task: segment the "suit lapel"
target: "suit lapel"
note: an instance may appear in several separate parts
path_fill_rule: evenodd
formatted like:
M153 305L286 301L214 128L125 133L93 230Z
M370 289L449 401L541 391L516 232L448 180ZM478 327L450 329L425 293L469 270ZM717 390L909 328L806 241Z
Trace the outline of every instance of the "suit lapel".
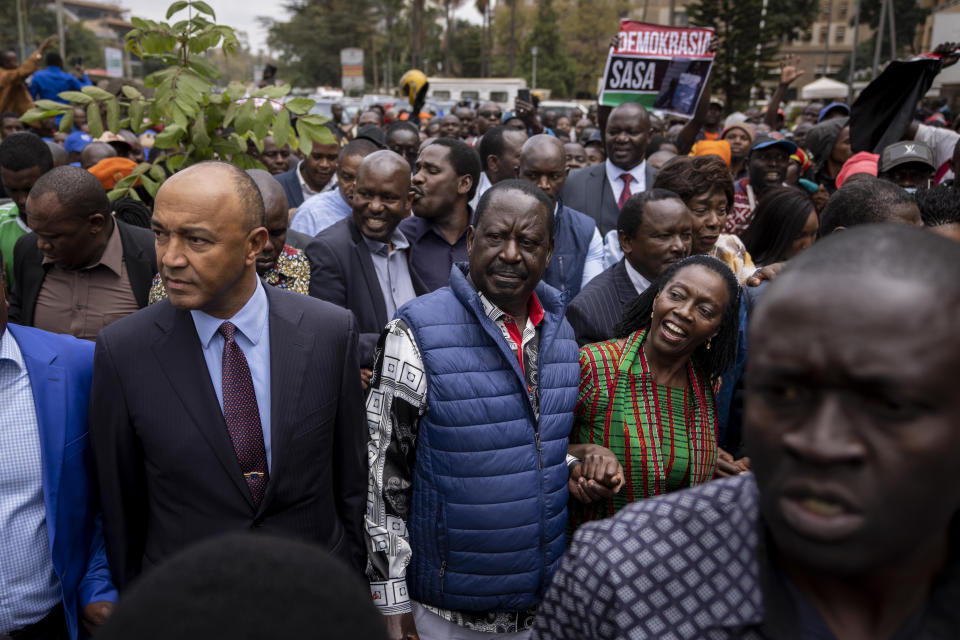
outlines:
M379 282L372 260L370 251L363 238L352 219L350 218L349 227L358 261L372 302L377 324L382 327L389 321L387 317L386 308Z
M638 296L636 289L630 280L624 265L624 259L622 259L615 267L613 273L615 288L620 304L625 305Z
M252 497L245 481L213 387L193 320L188 311L179 311L169 307L167 315L157 322L165 334L153 343L152 349L171 386L179 397L187 414L211 448L225 471L249 503L253 505Z
M271 409L271 475L260 508L261 512L272 500L277 484L277 478L287 470L285 463L292 441L291 429L294 425L290 415L295 415L302 398L302 385L309 359L310 336L300 328L301 311L282 304L280 297L288 295L266 287L269 305L270 375Z
M599 187L601 191L598 195L601 202L601 219L603 223L603 233L616 228L620 210L617 205L617 200L609 182L606 172L606 162L597 166L601 167Z
M35 242L30 243L30 249L24 256L22 283L17 283L21 288L21 320L22 324L30 326L34 325L36 303L46 274L42 263L43 257Z
M41 343L31 340L27 335L15 335L25 363L30 380L38 423L42 457L42 481L49 541L52 550L55 542L57 507L63 460L66 428L66 370L54 365L57 355Z
M137 244L136 240L132 237L124 223L117 221L122 245L125 264L133 293L140 308L147 306L150 284L154 275L153 267L147 265L143 259L144 248Z

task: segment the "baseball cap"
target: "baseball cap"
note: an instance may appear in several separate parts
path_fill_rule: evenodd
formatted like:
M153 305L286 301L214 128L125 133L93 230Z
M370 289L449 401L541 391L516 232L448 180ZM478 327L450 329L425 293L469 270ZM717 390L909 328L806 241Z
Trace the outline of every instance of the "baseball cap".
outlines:
M913 141L901 141L887 146L883 151L880 158L879 171L886 172L900 165L911 163L917 163L926 165L932 170L936 170L931 149L927 146L921 143Z
M791 141L786 139L783 135L777 132L770 132L756 137L751 147L751 151L776 146L782 148L791 155L797 153L797 145Z
M83 132L79 130L75 130L66 137L64 141L64 149L69 153L82 151L89 143L93 141L93 137L87 133Z
M822 122L824 118L831 110L838 109L844 112L847 117L850 113L850 107L846 104L842 102L832 102L822 109L819 113L817 123Z

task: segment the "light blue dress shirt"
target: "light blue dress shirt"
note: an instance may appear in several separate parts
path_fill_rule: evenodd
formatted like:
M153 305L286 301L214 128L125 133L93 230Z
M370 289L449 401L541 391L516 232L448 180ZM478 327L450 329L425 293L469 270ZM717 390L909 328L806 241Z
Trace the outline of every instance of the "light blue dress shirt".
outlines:
M190 310L202 346L205 362L222 411L223 410L222 359L224 339L218 328L225 322L229 321L236 326L235 340L243 352L250 370L262 426L268 469L271 469L271 409L269 315L269 303L262 283L258 277L255 292L239 312L227 320L216 318L198 310Z
M61 601L61 587L54 571L47 528L42 479L42 454L38 420L28 372L19 346L11 333L6 330L0 337L0 451L3 458L0 468L0 633L10 632L41 620Z
M313 236L352 214L352 209L338 188L314 195L306 199L295 212L290 225L291 229Z
M398 308L407 302L417 297L413 286L408 263L409 243L403 233L396 229L391 237L392 249L386 244L363 236L365 242L370 251L373 263L379 282L386 309L388 319L392 319Z

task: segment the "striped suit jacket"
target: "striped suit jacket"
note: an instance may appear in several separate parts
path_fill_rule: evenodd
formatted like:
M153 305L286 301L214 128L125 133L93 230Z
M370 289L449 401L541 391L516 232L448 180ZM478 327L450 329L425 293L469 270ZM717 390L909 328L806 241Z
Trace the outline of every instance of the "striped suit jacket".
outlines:
M636 290L629 278L622 259L618 263L607 269L590 281L568 305L566 316L574 330L578 344L582 346L586 344L608 340L613 337L613 329L620 320L625 306L638 295Z

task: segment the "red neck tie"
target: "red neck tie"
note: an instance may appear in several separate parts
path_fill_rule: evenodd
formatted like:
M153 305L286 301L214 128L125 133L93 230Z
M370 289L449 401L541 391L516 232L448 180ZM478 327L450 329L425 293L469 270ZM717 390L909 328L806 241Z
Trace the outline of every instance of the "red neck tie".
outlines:
M633 178L631 174L625 173L618 177L624 182L624 186L618 201L618 208L622 208L627 200L632 195L631 193L630 184Z
M259 505L263 497L268 479L268 468L260 416L251 375L247 361L241 349L234 339L236 328L231 322L224 322L218 329L225 339L222 358L222 392L224 417L240 466L252 495L255 504Z

